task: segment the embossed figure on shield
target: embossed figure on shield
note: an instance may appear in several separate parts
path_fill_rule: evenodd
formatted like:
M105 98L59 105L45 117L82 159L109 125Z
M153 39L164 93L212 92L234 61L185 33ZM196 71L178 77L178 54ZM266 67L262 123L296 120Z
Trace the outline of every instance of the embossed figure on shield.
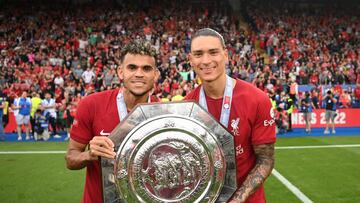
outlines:
M101 162L102 170L104 202L205 202L223 202L229 199L236 190L236 171L234 143L232 135L199 105L193 102L179 102L177 103L163 103L138 105L114 130L109 137L114 142L117 153L115 161L103 158Z

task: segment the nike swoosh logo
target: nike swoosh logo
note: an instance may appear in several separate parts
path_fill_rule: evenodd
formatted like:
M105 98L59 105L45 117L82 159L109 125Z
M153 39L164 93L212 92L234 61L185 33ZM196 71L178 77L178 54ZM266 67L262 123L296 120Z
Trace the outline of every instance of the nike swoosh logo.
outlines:
M109 133L105 133L104 130L101 130L100 135L105 136L109 136L111 134Z

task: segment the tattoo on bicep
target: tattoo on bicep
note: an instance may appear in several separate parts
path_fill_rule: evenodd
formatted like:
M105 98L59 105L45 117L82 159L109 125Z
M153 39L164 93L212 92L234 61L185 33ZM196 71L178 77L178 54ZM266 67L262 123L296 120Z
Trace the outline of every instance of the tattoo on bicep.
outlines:
M254 152L257 158L256 161L256 165L265 166L271 166L272 169L274 162L274 144L263 144L261 145L255 145L254 148Z
M261 185L270 173L274 165L274 144L263 144L261 145L255 145L254 148L254 152L256 156L256 162L255 166L251 172L250 173L248 178L250 185L249 183L250 188L254 190L260 185Z

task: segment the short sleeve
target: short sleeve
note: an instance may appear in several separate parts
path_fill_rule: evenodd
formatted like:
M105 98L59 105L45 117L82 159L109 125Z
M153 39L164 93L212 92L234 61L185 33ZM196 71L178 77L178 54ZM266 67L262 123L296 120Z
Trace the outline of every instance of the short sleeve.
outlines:
M270 100L264 93L263 95L259 96L259 102L257 108L257 114L256 112L257 117L254 124L252 134L252 144L256 145L261 144L274 143L276 140L276 134L275 127L276 129L274 110L272 107Z
M75 118L73 122L73 125L71 129L70 134L71 138L76 141L83 144L88 144L93 137L92 128L93 117L93 113L89 110L92 109L91 106L90 100L86 99L82 99L84 100L81 100L77 109L76 117Z

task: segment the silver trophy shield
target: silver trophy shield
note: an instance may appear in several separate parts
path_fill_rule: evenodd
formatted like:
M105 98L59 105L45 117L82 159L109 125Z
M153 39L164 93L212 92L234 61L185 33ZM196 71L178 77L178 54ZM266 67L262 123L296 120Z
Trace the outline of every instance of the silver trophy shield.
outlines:
M112 160L104 158L101 159L103 194L104 203L123 202L129 203L138 202L182 202L186 203L201 202L226 202L236 190L236 169L234 143L233 136L207 112L195 102L177 102L175 103L158 103L137 105L119 125L114 129L109 137L115 144L116 159Z

